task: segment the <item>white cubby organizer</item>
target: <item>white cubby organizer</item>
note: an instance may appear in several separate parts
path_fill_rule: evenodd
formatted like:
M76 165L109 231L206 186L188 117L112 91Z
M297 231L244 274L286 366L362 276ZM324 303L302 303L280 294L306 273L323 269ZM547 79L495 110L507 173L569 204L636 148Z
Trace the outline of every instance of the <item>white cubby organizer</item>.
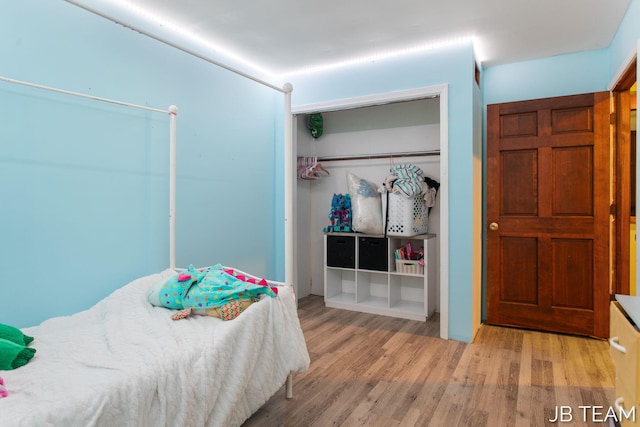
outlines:
M324 299L327 307L351 310L415 320L424 321L434 313L436 305L436 266L435 233L409 237L368 235L357 233L324 233ZM398 270L394 254L395 249L406 246L409 241L414 249L424 247L424 270L413 273Z

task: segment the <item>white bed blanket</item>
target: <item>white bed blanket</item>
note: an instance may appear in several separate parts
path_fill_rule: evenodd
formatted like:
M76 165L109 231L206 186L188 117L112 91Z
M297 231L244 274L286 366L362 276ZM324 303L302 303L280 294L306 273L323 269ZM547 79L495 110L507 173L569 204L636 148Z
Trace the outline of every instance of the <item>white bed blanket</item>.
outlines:
M0 425L4 427L23 426L84 426L239 426L284 384L289 373L305 371L309 365L309 357L290 288L280 287L277 298L266 298L252 305L235 320L226 321L206 316L195 316L177 321L170 320L171 311L149 305L146 296L148 288L160 279L169 277L174 272L167 270L161 273L141 278L119 289L90 309L71 316L51 319L23 332L36 338L31 346L37 349L35 357L26 365L15 370L0 372L10 395L0 401Z

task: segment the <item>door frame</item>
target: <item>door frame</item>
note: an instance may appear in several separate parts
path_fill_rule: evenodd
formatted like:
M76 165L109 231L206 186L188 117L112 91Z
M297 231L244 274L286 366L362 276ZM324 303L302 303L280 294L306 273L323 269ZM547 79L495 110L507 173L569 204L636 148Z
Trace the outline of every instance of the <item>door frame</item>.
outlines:
M637 53L633 52L614 78L610 86L612 97L612 109L615 113L612 117L611 123L613 128L612 143L613 174L612 175L613 183L612 187L613 191L612 210L613 221L612 240L612 294L623 294L628 295L630 291L630 262L637 262L630 259L630 214L631 199L629 190L631 184L630 155L630 110L631 98L628 91L637 80Z
M440 338L449 339L449 231L448 168L448 115L449 111L448 102L448 84L444 84L419 88L364 96L296 106L292 108L293 123L296 123L295 116L301 114L336 111L346 109L382 105L397 102L416 100L433 97L439 97L440 131L440 186L438 194L440 206L440 228L438 235L440 250L438 261L439 266L438 277L439 284ZM293 141L293 158L296 158L297 141ZM294 194L294 208L297 204L296 199L298 197ZM294 245L298 239L294 237ZM294 248L294 254L299 252ZM294 218L298 216L296 211Z

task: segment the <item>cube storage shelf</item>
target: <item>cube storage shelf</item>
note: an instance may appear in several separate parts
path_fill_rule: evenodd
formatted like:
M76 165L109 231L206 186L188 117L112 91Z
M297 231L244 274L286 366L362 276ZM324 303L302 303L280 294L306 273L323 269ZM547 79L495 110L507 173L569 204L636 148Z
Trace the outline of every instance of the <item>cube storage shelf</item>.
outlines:
M435 311L436 301L436 289L435 234L427 234L409 237L368 235L357 233L335 233L329 232L324 235L324 300L327 307L351 310L421 321L425 321ZM423 246L425 255L423 269L413 268L409 269L401 265L400 271L393 254L396 249L405 246L409 241L415 250Z

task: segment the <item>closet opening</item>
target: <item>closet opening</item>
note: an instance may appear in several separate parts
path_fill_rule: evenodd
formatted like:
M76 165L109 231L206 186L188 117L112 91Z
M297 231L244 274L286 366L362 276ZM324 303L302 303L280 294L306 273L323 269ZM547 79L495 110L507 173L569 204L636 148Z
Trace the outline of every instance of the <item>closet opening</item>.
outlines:
M436 297L435 305L440 317L441 338L448 338L448 273L447 156L447 86L432 87L335 101L292 108L293 118L294 158L311 159L328 172L306 179L297 174L294 189L294 207L295 274L299 298L312 294L324 296L325 270L324 230L330 223L330 214L333 194L348 194L347 175L353 174L378 186L382 184L393 165L410 164L419 167L426 176L440 183L435 204L428 214L428 234L435 234L435 253L428 265L434 269ZM322 135L315 137L310 129L318 123L310 124L310 115L317 121L319 112L321 116Z

